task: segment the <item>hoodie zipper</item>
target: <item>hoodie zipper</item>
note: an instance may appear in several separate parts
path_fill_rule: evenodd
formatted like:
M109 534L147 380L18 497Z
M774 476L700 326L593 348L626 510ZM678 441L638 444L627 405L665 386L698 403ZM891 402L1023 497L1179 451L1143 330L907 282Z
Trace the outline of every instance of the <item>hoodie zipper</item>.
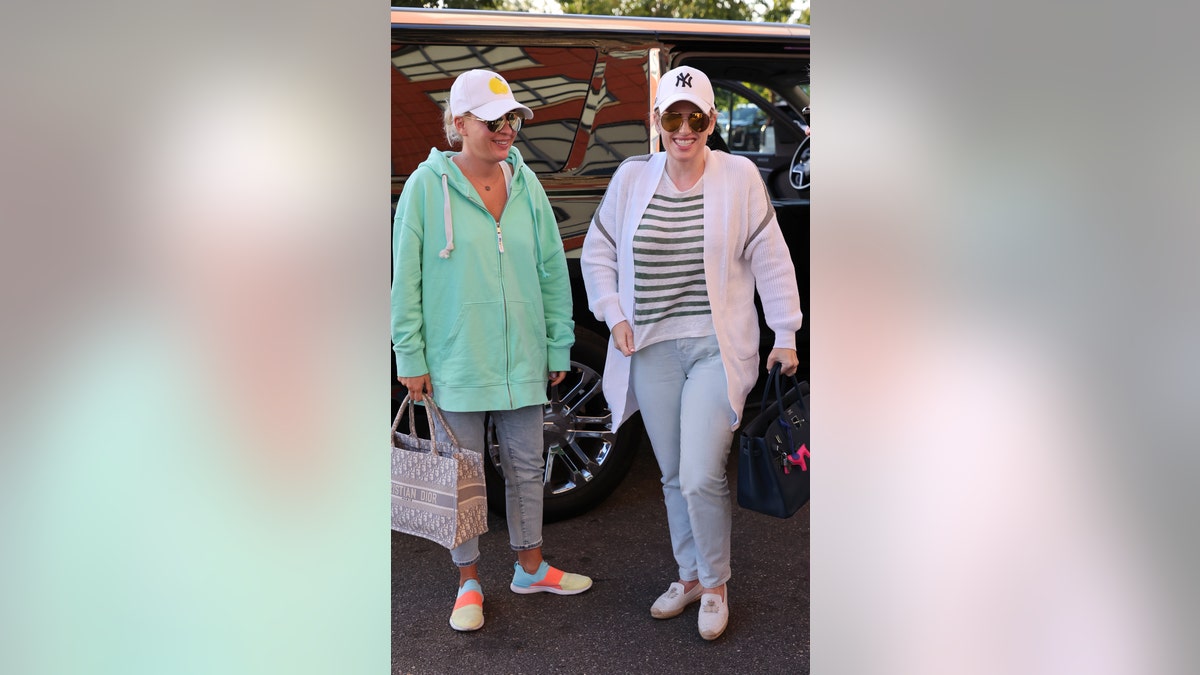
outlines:
M511 388L511 367L509 354L510 340L509 332L507 303L504 280L504 251L500 222L498 218L495 222L498 250L497 255L504 322L505 366L505 381L509 399L509 407L512 408L514 404ZM501 214L502 218L510 200L507 199Z
M506 201L501 213L501 218L495 221L498 251L498 267L500 274L500 285L504 317L505 347L505 381L509 399L510 410L514 405L511 384L511 367L509 353L510 342L507 303L504 280L504 249L500 222L511 200L511 190L506 189Z
M511 388L511 367L509 353L510 342L507 304L504 281L504 264L503 247L501 238L499 221L497 221L498 255L498 264L500 276L500 286L504 321L505 367L505 381L509 399L509 408L514 406Z
M500 219L494 219L496 233L499 276L499 284L501 292L504 329L505 359L505 381L508 394L510 410L514 404L511 387L511 366L509 354L509 347L510 339L509 332L507 302L504 281L504 251L502 233L500 222L511 201L511 190L508 190L506 201ZM476 204L492 219L491 213L483 203L472 196L467 194L468 200Z
M487 214L488 218L493 220L495 225L496 238L497 242L498 253L503 254L504 250L501 226L500 222L507 209L510 199L506 200L505 206L502 210L500 219L494 218L491 213L484 204L473 196L462 192L462 190L459 190L469 201L477 205Z

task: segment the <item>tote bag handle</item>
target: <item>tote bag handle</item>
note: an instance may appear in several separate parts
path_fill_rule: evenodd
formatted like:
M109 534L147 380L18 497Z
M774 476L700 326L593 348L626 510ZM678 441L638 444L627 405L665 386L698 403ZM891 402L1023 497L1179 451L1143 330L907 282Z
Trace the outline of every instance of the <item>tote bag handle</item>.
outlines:
M427 395L424 400L425 408L431 437L435 436L434 429L435 418L445 431L452 445L457 448L461 447L455 435L439 409L434 402L432 396ZM400 406L399 410L391 428L391 435L389 442L393 438L406 411L409 411L409 435L416 438L415 420L415 404L410 395L406 395Z

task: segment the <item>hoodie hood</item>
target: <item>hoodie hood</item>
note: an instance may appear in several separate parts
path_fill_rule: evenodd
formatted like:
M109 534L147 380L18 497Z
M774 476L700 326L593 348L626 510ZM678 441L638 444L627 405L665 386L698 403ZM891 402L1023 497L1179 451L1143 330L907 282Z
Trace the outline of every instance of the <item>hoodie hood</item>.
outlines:
M452 151L442 151L432 147L429 157L418 166L428 168L441 178L443 198L443 220L445 236L445 246L439 253L439 258L448 259L454 249L454 235L453 212L451 205L451 189L455 190L469 200L474 188L451 158L459 153ZM512 171L512 181L508 195L508 199L518 198L522 191L528 203L533 220L533 229L538 230L537 211L532 192L525 184L525 166L522 156L515 146L510 146L505 162L509 164ZM539 237L533 237L537 248L537 254L539 273L543 278L549 278L549 273L545 270ZM499 251L503 253L503 237L498 237Z

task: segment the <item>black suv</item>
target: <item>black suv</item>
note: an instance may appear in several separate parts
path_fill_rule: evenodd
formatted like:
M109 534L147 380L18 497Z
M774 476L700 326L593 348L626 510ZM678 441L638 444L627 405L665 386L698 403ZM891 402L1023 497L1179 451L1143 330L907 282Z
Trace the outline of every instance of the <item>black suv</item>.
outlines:
M554 393L546 411L546 522L581 514L606 498L623 478L645 436L637 415L614 433L600 384L609 332L588 310L578 259L581 244L613 171L627 157L661 150L648 118L659 74L682 64L703 70L713 83L720 124L709 145L754 160L768 188L797 271L806 321L798 336L801 378L808 374L808 139L801 111L809 105L809 30L808 26L741 22L414 9L392 9L392 163L393 209L409 173L428 155L430 147L448 148L442 132L441 107L457 74L473 68L491 69L507 78L518 101L534 110L536 117L521 128L516 145L545 188L559 224L571 274L576 332L571 375ZM503 510L503 480L493 474L488 481L490 506ZM393 359L393 413L404 394L395 379ZM763 326L763 356L769 351L773 334ZM488 462L490 472L499 472L496 462Z

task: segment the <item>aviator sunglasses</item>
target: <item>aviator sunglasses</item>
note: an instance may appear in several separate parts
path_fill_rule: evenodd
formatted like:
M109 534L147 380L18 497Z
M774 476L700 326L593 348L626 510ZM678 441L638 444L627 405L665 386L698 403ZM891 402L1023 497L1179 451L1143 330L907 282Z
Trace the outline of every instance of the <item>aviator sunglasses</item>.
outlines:
M491 133L499 132L506 123L511 127L514 133L518 132L522 125L524 119L518 112L509 112L494 120L484 120L470 113L463 114L467 117L483 122Z
M685 113L677 112L667 112L660 115L660 120L662 128L668 132L675 132L681 127ZM700 133L706 130L710 122L710 118L707 114L700 112L692 112L687 114L688 125L692 131Z

